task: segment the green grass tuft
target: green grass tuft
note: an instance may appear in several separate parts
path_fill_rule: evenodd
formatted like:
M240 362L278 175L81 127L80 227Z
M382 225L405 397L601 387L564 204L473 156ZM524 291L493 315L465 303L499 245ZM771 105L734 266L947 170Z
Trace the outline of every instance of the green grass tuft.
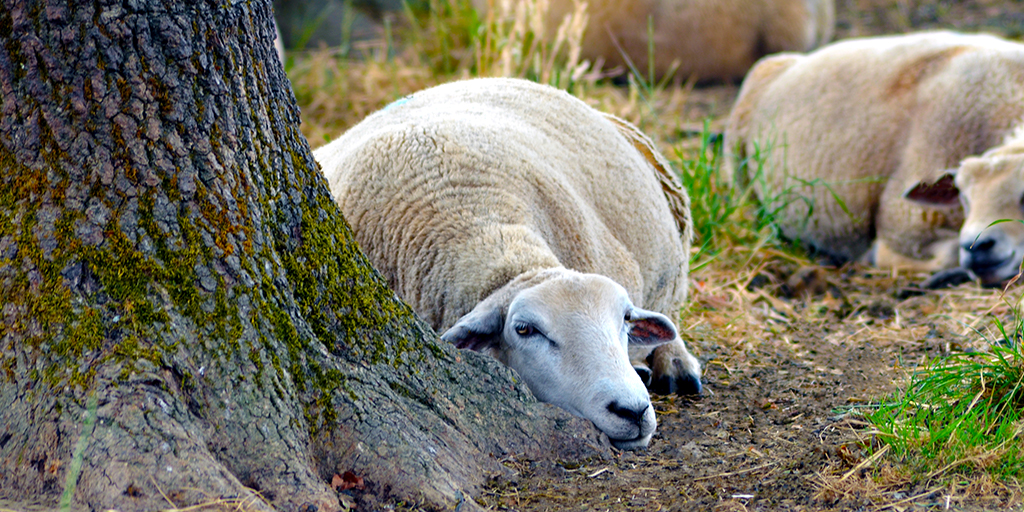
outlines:
M691 199L691 212L695 233L695 245L697 249L692 258L692 271L696 271L710 263L724 251L731 248L742 247L753 249L771 247L782 250L792 250L781 238L773 216L775 212L760 203L754 193L753 184L760 178L763 166L764 157L760 155L751 156L745 165L756 165L757 169L753 179L728 183L722 171L724 161L722 136L710 131L710 120L706 120L701 135L699 147L694 153L675 148L675 165L679 170L683 184Z
M1013 307L1014 319L1009 329L996 317L992 323L1002 339L991 339L976 331L991 347L990 352L958 353L933 361L913 373L906 389L875 409L868 417L878 430L878 440L889 445L894 455L909 465L918 479L929 480L949 475L971 475L981 471L1003 480L1024 481L1024 422L1021 415L1024 404L1024 350L1022 344L1024 321L1018 305Z

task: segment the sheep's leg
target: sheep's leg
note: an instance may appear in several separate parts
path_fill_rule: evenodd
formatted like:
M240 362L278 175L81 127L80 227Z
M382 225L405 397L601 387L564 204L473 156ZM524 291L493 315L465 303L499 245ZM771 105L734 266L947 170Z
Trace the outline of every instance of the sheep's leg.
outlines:
M639 361L631 361L632 366L646 387L650 388L652 380L652 371L645 360Z
M949 161L959 161L964 153L957 155L958 148L952 146L937 153L933 140L943 140L943 133L931 133L922 128L913 134L903 157L904 163L894 174L883 190L879 201L876 219L875 265L880 268L902 269L914 272L935 272L959 266L959 233L964 217L963 209L957 199L953 183L947 179L952 171L928 171L928 169L944 169ZM923 183L929 184L930 194L939 194L945 198L943 202L931 199L927 202L920 198ZM923 120L945 125L934 115L928 115ZM944 194L936 191L940 189L945 189Z
M683 341L677 337L673 341L655 348L647 360L652 371L649 388L653 392L660 394L667 394L676 393L682 395L696 395L701 393L702 388L700 363L687 349Z
M874 263L877 267L904 270L915 272L935 272L955 267L959 265L958 242L956 238L939 240L926 245L921 252L925 254L931 254L930 258L918 259L902 254L893 249L890 243L882 239L876 240L874 251Z

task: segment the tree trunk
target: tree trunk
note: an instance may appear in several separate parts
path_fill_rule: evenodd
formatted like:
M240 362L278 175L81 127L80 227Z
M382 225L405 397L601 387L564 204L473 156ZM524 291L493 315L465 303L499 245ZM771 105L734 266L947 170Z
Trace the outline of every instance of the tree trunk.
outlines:
M489 358L447 347L394 295L361 255L298 129L298 110L274 51L270 1L168 2L145 0L79 2L5 0L0 16L0 445L0 499L71 499L75 508L145 510L214 502L254 509L338 510L341 506L330 477L349 471L365 478L364 505L404 499L443 509L476 492L488 474L503 471L496 458L511 453L532 457L604 454L608 446L589 423L537 402L507 369Z

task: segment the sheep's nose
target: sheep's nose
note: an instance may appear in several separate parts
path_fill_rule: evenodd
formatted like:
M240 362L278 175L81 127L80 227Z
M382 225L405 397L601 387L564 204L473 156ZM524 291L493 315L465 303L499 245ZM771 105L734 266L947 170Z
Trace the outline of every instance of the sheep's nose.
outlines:
M961 243L962 252L961 264L972 271L979 276L983 277L1005 263L1006 256L999 251L999 242L997 238L992 236L985 237Z
M607 405L607 407L610 412L639 426L642 426L644 415L650 406L650 404L645 404L641 407L633 406L620 406L618 402L614 401Z
M969 253L976 255L986 253L992 250L996 244L996 240L991 237L986 237L984 238L980 238L961 244L962 248Z

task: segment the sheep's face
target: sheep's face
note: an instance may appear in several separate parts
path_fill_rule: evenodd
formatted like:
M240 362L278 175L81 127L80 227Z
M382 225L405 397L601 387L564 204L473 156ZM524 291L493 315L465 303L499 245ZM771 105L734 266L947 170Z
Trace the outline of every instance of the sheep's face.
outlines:
M965 159L956 173L956 186L959 191L959 197L965 211L965 220L959 235L961 266L971 270L986 285L992 286L999 285L1017 275L1024 257L1024 225L1020 221L1024 219L1024 153L1001 154L988 155ZM1012 221L995 223L1004 220Z
M677 330L666 316L633 306L625 289L606 277L564 270L557 275L516 293L496 321L493 313L488 314L490 321L480 323L479 308L493 309L493 305L483 303L444 334L443 338L465 347L468 333L489 330L495 334L496 356L518 372L538 399L558 406L574 414L592 420L618 448L629 449L646 447L656 427L655 414L645 386L629 362L628 349L630 344L661 345L677 338ZM470 345L477 349L488 348L477 342Z

